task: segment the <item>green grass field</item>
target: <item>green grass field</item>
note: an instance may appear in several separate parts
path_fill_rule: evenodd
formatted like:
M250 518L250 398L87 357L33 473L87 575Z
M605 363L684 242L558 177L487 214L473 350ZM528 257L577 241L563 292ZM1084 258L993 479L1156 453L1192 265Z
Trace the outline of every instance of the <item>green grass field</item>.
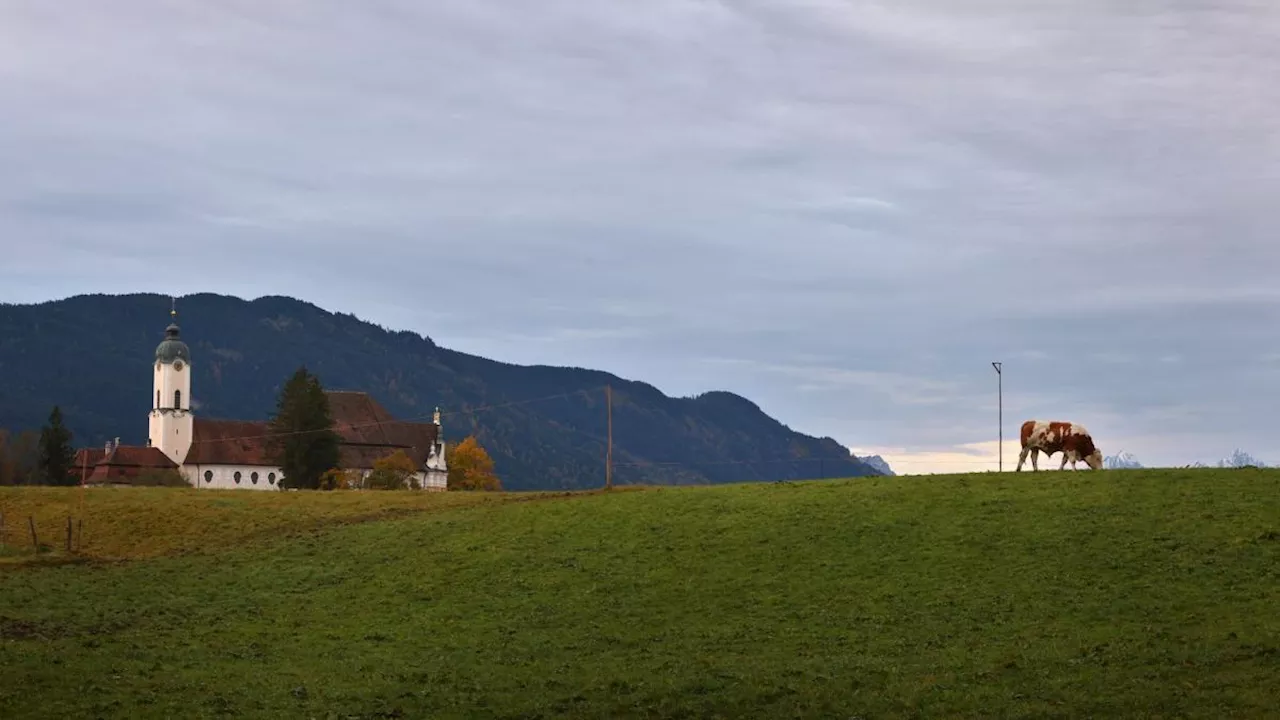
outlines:
M304 503L369 503L345 522L309 523L305 532L248 532L240 543L224 530L209 548L178 541L125 562L0 566L0 717L425 717L900 718L923 717L1279 717L1280 694L1280 471L1170 470L911 477L700 488L657 488L516 502L501 498L405 501L407 493L313 494ZM280 511L256 494L137 489L117 503L194 506L232 501L244 517ZM39 507L43 490L25 488L0 497L11 506ZM425 503L380 520L375 504ZM146 532L173 536L157 521Z

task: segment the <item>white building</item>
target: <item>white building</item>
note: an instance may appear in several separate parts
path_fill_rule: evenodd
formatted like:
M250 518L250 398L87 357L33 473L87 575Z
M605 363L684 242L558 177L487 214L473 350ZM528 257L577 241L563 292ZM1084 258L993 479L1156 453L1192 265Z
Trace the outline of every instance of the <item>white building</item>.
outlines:
M282 471L273 463L268 445L270 431L267 422L196 418L190 407L192 366L190 350L181 338L175 315L154 355L152 408L149 414L149 438L147 447L129 447L110 442L104 449L82 449L76 456L76 466L88 469L88 484L128 484L130 479L149 471L177 469L196 488L278 490ZM398 421L365 392L327 392L334 429L340 438L340 468L366 475L373 470L375 461L402 450L418 469L415 479L423 490L444 491L447 487L447 469L438 408L431 423Z

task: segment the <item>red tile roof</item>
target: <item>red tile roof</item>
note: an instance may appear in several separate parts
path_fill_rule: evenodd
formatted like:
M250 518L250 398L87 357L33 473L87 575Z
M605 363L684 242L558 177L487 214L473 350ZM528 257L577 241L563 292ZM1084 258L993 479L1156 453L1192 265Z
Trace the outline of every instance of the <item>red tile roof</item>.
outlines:
M95 465L105 457L106 453L105 448L83 448L76 451L74 458L73 468L77 476L83 467L91 471Z
M122 466L152 468L168 468L175 469L179 467L158 448L149 446L144 447L130 446L119 446L114 448L110 455L98 463L98 466Z
M266 441L269 431L267 423L263 422L207 419L196 417L193 423L193 442L183 465L274 465L270 457Z
M179 467L156 447L116 446L111 453L98 462L85 482L91 483L112 482L125 482L147 471L160 470L175 470ZM99 452L106 454L104 450Z
M394 444L387 433L385 423L397 423L392 416L366 393L337 391L327 393L335 429L346 443L374 445Z
M434 423L397 421L367 393L328 391L327 395L334 424L333 428L340 438L340 464L347 469L372 469L374 461L402 449L418 467L425 463L429 450L438 440L438 427ZM185 460L185 465L275 465L268 446L269 425L265 422L235 421L194 418L193 445Z

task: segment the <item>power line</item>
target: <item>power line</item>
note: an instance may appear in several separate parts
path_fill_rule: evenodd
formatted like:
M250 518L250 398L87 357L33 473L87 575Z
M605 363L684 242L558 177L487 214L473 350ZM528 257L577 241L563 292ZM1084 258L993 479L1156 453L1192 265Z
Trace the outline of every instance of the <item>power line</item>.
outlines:
M596 388L586 388L554 395L517 401L479 406L467 409L440 413L442 417L462 415L473 415L479 412L572 397L579 395L586 395L591 391L603 389L603 386ZM327 429L305 430L217 438L195 441L191 444L199 444L273 438L311 434L327 431ZM378 427L387 425L415 423L434 418L435 413L413 417L353 424L345 427L353 428Z
M682 467L695 468L713 466L754 466L784 463L791 464L816 462L820 463L863 462L858 456L842 457L803 457L739 460L702 461L690 460L617 462L611 459L611 450L606 456L606 473L611 468L659 468ZM483 412L581 396L588 397L595 391L607 392L612 388L605 386L585 388L535 398L483 405L457 410L439 412L442 417L470 416ZM194 441L192 445L267 439L317 433L325 430L300 430L294 431L207 439ZM414 423L434 418L434 413L411 417L352 424L345 427L354 428L377 427L389 425ZM554 423L563 429L598 443L609 445L609 439L560 423ZM948 460L947 465L989 465L989 460L975 458L971 460Z
M616 462L607 457L605 461L613 467L642 468L726 466L737 466L788 463L816 462L820 463L861 462L856 456L844 457L833 456L829 457L805 457L744 460L702 461L646 461ZM610 391L609 386L599 386L539 397L501 403L496 403L440 413L442 417L468 416L487 411L579 396L588 396L595 391ZM324 430L302 430L287 432L237 436L196 441L191 444L200 444L265 439L318 433ZM372 427L419 422L434 417L433 413L414 417L353 424L346 427L355 428ZM601 444L608 444L608 439L561 423L556 423L560 428ZM975 460L966 462L982 464L990 461Z
M834 457L813 457L781 458L757 460L707 461L666 461L656 462L640 461L628 463L614 463L614 467L658 467L683 466L698 467L712 465L716 466L725 465L753 465L774 463L827 462L839 463L844 462L863 462L854 456L847 458L832 456Z

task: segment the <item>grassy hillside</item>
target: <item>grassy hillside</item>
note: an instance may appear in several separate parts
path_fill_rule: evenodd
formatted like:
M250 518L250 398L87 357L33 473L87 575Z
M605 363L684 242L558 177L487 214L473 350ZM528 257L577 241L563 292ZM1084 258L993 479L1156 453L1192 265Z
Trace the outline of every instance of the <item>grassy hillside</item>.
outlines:
M92 560L101 561L139 559L178 553L214 553L284 537L304 535L336 525L381 520L475 504L540 498L546 493L531 494L386 492L342 493L294 492L215 492L173 488L88 488L32 487L0 487L0 515L5 521L0 537L0 563L23 564ZM66 553L66 519L72 518L73 553ZM33 521L41 550L37 551L29 530Z
M214 553L174 554L122 564L0 570L0 717L837 717L1266 717L1280 702L1280 471L1182 470L979 475L651 489L532 502L489 502L257 542ZM236 502L272 502L244 492Z

